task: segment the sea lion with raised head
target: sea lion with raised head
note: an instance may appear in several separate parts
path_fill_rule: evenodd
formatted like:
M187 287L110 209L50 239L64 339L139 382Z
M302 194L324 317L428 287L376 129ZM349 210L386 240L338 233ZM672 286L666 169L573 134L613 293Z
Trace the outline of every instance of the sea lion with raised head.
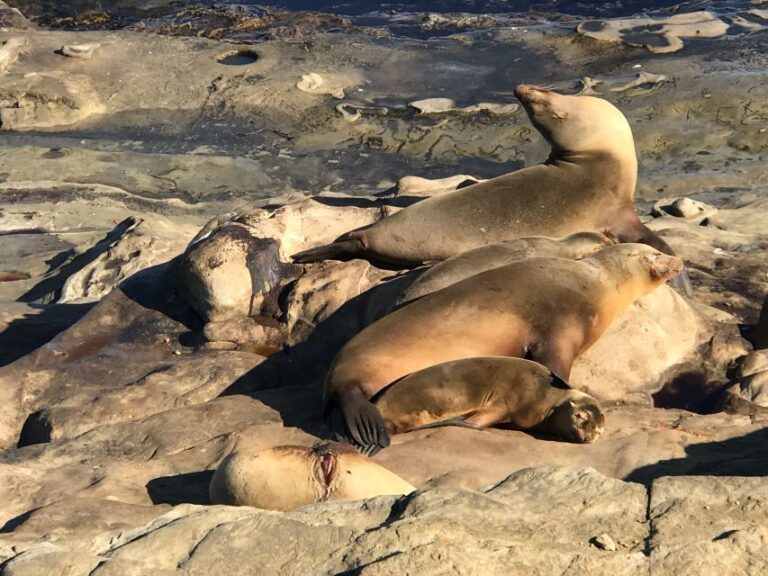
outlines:
M479 356L507 356L531 359L544 365L561 378L567 380L574 359L593 344L618 314L637 299L650 292L680 271L683 261L643 244L620 244L605 248L593 256L575 261L562 258L530 258L478 274L406 305L372 324L349 341L336 356L326 378L324 394L325 414L335 436L369 450L388 446L389 438L384 421L370 398L388 385L418 370L448 361Z
M605 247L613 244L613 240L602 234L594 232L580 232L558 239L543 237L525 237L479 247L451 257L434 265L419 276L396 301L396 306L411 301L460 281L476 274L531 257L560 257L572 259L579 259L593 254Z
M526 236L559 237L582 231L595 231L609 234L620 242L640 242L650 245L667 254L675 254L665 242L639 220L632 203L637 177L637 160L631 128L623 114L607 100L590 96L567 96L529 85L520 85L515 90L533 125L551 145L551 153L546 162L421 201L370 226L347 233L332 244L304 251L293 256L299 264L333 258L368 257L400 265L410 266L433 260L442 260L480 246ZM690 286L685 275L681 273L679 285L690 294Z
M499 424L508 424L518 429L546 432L570 442L591 443L604 431L605 419L600 404L589 395L570 388L566 382L538 363L518 358L486 356L462 359L435 365L406 376L378 393L372 400L378 409L391 435L441 425L457 425L480 429Z
M312 447L292 446L280 446L252 454L245 452L235 452L226 457L214 473L209 488L210 501L214 504L249 506L270 510L288 511L309 504L331 500L353 500L370 498L382 495L398 495L407 494L415 490L413 486L392 472L362 456L351 445L324 441Z

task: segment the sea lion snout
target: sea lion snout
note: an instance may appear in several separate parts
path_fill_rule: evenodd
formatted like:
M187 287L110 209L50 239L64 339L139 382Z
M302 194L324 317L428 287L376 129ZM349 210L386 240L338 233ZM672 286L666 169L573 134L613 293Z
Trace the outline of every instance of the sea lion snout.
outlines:
M681 258L661 253L657 253L645 255L650 269L651 277L655 280L667 280L678 274L683 268L684 264Z
M524 103L531 103L542 100L544 96L548 96L549 92L543 89L533 85L521 84L514 89L514 95Z

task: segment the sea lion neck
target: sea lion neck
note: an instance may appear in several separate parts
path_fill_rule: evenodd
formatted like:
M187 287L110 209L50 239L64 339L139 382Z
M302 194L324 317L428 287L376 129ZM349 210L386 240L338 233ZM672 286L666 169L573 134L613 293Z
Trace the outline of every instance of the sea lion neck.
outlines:
M619 195L625 195L634 196L637 180L637 159L635 155L634 146L631 150L599 151L569 151L553 147L545 165L564 169L574 166L578 166L586 169L602 182L604 182Z

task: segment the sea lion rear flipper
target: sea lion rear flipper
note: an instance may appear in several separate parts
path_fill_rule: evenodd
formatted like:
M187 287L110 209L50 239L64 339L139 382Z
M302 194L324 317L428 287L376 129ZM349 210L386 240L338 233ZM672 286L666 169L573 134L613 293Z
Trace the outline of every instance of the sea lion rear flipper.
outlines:
M504 417L504 411L492 408L484 408L472 412L467 415L452 418L424 425L413 429L417 430L448 426L455 426L466 427L474 429L483 429L489 427L498 422Z
M297 253L292 256L293 263L311 263L318 262L329 259L341 259L345 257L358 255L365 251L365 247L361 239L352 237L353 238L343 238L327 245L314 248Z

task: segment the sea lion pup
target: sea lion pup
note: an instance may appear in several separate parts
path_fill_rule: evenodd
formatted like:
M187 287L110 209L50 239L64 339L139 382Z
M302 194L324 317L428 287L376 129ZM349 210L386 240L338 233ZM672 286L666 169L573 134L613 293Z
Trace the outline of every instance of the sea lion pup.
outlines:
M567 380L574 359L591 345L608 327L616 315L637 299L650 292L680 271L683 261L643 244L620 244L605 248L593 256L577 261L560 258L530 258L478 274L406 305L372 324L351 339L336 356L326 378L324 394L326 418L336 439L345 439L370 452L389 444L389 436L383 419L369 399L386 386L418 370L448 361L479 356L507 356L531 359L547 367L561 378Z
M613 244L613 240L602 234L594 232L580 232L558 239L543 237L533 237L521 238L479 247L451 257L436 264L419 276L396 301L396 306L413 300L453 284L476 274L531 257L560 257L572 259L579 259L593 254L605 247Z
M345 234L332 244L294 254L295 262L303 263L342 257L369 257L400 265L413 265L432 260L441 260L477 247L524 236L539 236L559 237L581 231L594 231L608 233L620 242L639 242L648 244L667 254L673 254L671 248L659 237L640 222L632 203L637 177L637 160L631 128L623 114L608 101L590 96L569 96L528 85L520 85L515 90L533 125L551 145L551 154L546 162L421 201L368 227Z
M593 397L574 389L545 367L535 362L518 358L485 356L458 360L429 367L409 375L380 391L372 400L381 414L391 435L416 429L445 425L460 425L479 429L499 424L510 424L521 430L536 429L574 443L591 443L604 431L605 419L600 405Z
M324 441L312 447L290 446L280 446L252 454L241 452L232 453L224 459L213 475L209 488L210 499L213 504L244 505L271 510L288 511L305 505L328 500L351 500L364 499L382 495L398 495L407 494L415 490L413 486L385 468L362 456L351 445Z

